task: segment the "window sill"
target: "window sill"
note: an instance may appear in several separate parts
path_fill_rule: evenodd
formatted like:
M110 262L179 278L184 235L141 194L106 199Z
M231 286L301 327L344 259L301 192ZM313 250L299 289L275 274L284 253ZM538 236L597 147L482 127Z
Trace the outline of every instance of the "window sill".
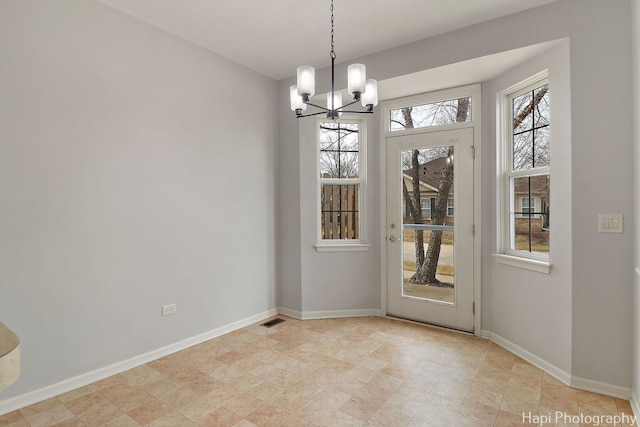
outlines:
M316 251L319 252L361 252L368 251L371 246L370 244L358 243L326 243L322 242L315 245Z
M511 255L501 254L493 254L494 260L498 263L508 265L515 267L526 269L537 272L545 274L549 274L551 267L550 263L546 261L530 259Z

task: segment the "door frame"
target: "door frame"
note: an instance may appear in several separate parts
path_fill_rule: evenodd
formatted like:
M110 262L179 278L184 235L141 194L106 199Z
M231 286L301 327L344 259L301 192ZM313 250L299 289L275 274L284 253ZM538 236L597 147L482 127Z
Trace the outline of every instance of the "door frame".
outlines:
M387 137L391 135L407 135L425 132L424 129L412 129L404 131L389 132L390 113L392 109L410 105L417 105L469 96L471 97L472 121L463 123L433 127L432 130L440 130L466 128L472 128L475 149L473 179L473 221L474 225L473 258L473 289L474 311L473 333L477 336L481 336L481 230L481 214L482 210L481 181L482 174L481 117L482 108L481 95L481 84L469 85L389 100L381 101L380 139L379 143L380 151L380 226L381 268L381 312L383 316L387 316L387 251L386 247L387 231Z

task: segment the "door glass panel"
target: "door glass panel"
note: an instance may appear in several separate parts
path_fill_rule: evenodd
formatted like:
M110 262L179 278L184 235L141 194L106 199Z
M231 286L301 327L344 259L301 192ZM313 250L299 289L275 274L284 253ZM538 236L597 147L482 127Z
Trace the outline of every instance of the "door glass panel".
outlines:
M402 181L403 205L403 297L416 298L449 303L455 303L455 280L453 256L454 252L454 148L449 146L402 150L402 165L403 177Z

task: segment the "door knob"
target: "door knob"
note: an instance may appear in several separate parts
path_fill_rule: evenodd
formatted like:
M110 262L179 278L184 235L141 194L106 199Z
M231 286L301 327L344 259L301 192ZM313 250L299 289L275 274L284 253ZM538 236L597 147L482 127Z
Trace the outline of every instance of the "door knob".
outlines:
M392 242L394 242L398 240L398 238L397 237L392 235L392 236L389 237L389 240Z

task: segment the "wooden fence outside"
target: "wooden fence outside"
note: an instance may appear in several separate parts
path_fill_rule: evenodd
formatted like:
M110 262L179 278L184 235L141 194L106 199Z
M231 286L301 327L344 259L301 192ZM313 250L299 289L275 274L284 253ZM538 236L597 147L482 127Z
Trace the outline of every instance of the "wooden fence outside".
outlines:
M359 205L358 194L359 186L351 184L323 184L321 191L321 238L329 240L344 239L359 239Z

